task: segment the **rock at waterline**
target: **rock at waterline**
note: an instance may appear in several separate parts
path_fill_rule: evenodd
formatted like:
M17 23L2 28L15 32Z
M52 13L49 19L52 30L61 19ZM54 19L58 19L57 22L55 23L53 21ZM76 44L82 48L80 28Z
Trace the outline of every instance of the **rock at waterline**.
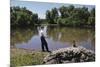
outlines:
M54 64L65 63L69 63L82 62L88 62L95 61L95 53L94 52L83 47L69 47L67 48L63 48L53 51L44 58L43 63L46 64Z

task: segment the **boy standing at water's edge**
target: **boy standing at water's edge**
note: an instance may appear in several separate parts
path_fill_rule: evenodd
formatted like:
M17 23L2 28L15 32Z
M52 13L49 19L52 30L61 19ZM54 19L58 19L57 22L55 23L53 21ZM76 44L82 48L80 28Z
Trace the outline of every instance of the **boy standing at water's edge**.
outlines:
M46 51L50 52L48 46L47 42L45 38L44 33L46 30L46 28L42 28L39 32L41 41L41 45L42 51L45 51L46 48Z

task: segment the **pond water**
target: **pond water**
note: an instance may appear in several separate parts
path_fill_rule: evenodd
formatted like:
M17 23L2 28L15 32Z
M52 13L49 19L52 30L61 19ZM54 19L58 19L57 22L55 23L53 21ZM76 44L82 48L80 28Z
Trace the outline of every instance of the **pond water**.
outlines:
M95 34L94 30L90 29L76 28L63 27L55 26L44 26L43 29L43 31L46 37L47 37L46 40L48 44L48 46L51 51L54 50L61 48L68 47L73 45L73 40L75 40L77 46L82 46L88 49L95 51ZM35 50L41 50L41 42L39 34L40 29L39 31L40 26L39 28L39 26L35 26L34 28L30 29L31 28L25 29L20 29L12 30L11 33L11 47L12 45L17 48L21 48Z

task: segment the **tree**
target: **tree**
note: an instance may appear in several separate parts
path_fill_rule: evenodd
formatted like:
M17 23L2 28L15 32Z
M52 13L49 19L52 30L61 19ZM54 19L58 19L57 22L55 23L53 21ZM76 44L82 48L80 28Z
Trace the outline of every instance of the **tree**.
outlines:
M94 8L90 11L90 15L88 19L88 25L94 26L95 28L95 8Z
M69 16L67 7L63 6L59 8L59 11L61 15L61 18L64 18Z
M10 10L11 14L10 12L11 16L11 26L14 26L12 27L17 26L22 27L26 27L31 25L32 27L34 24L38 24L38 15L34 13L33 13L25 8L26 7L19 8L21 7L15 6L17 7L10 7Z
M48 22L48 23L52 24L56 24L57 23L58 15L59 17L57 8L53 8L51 11L47 10L46 13L46 19Z
M46 19L48 23L52 23L53 21L51 13L48 9L46 12Z
M53 18L53 23L57 23L57 21L59 14L58 16L58 12L57 8L53 8L51 12L52 20Z

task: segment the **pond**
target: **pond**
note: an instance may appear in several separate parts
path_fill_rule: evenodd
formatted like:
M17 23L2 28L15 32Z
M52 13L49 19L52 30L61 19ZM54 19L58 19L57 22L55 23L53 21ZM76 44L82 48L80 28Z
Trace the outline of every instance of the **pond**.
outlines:
M73 28L67 27L63 26L65 27L55 26L43 26L43 29L44 33L46 36L47 37L46 40L48 44L48 46L51 51L54 50L61 48L69 47L73 45L73 40L75 40L77 46L82 46L88 49L95 51L95 31L91 29L81 28ZM33 28L24 29L20 29L12 30L11 33L11 46L13 45L14 47L19 48L34 50L40 51L41 49L41 40L39 34L40 29L39 31L40 26L36 26Z

